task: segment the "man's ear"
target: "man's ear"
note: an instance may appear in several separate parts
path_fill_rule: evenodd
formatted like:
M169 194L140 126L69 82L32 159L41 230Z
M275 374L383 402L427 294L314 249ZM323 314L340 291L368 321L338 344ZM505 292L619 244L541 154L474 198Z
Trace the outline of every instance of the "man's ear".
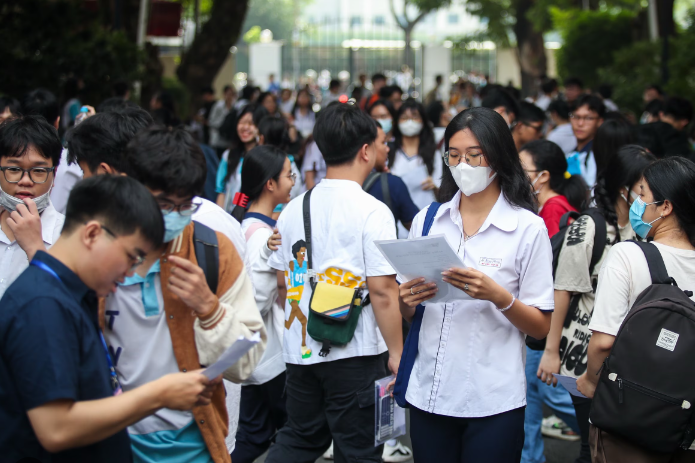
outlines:
M104 162L103 162L101 163L100 163L96 170L95 174L98 175L106 174L115 175L120 174L117 170L108 164Z
M263 134L259 135L258 145L260 146L265 145L265 138Z
M102 233L102 229L100 224L96 220L92 220L87 222L81 232L81 239L84 245L89 249L91 249L95 242L98 236Z
M59 128L60 122L60 116L58 116L56 120L55 120L53 124L56 130L60 129Z
M362 161L369 162L369 155L368 150L370 146L369 144L364 144L358 153L358 157L360 157Z

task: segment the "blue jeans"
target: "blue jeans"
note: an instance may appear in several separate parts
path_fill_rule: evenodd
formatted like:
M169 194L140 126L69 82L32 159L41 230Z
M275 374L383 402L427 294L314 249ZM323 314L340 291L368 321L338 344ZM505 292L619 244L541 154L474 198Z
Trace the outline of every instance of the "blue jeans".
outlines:
M559 418L563 420L573 431L579 433L579 428L570 394L559 384L555 387L549 386L538 379L537 373L543 351L537 351L527 348L525 369L527 382L527 403L524 426L525 438L521 463L545 463L543 438L541 432L543 413L543 403L549 406Z

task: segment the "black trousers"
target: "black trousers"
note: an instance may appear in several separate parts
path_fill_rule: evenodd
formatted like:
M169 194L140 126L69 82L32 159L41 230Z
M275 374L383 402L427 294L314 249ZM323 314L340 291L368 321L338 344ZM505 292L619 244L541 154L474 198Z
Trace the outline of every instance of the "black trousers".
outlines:
M311 365L287 365L286 403L288 415L287 424L278 432L275 444L270 449L265 463L313 463L328 449L333 439L335 463L381 462L383 446L374 447L375 398L374 381L388 375L381 355L374 356L356 357Z
M232 461L236 463L252 463L268 449L275 434L286 423L287 417L284 392L286 377L285 371L272 380L260 385L250 385L242 386L241 392L239 422L237 431L235 448L231 455Z
M524 440L524 425L525 407L487 417L475 418L458 418L434 414L410 407L410 433L414 455L414 462L420 463L520 463Z
M589 418L592 400L586 398L571 396L580 430L581 442L580 455L575 461L575 463L591 463L591 456L589 440L590 430L590 425Z

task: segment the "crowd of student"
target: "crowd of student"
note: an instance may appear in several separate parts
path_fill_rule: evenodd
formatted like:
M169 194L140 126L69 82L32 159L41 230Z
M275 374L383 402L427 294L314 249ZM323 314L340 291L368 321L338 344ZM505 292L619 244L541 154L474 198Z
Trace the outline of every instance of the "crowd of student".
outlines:
M181 128L168 95L157 93L147 111L119 96L75 112L71 101L64 116L52 92L38 88L19 101L0 98L0 381L0 455L13 462L29 456L40 461L252 462L267 451L266 462L313 462L322 455L337 461L496 462L544 462L543 434L582 441L577 462L693 462L693 388L681 385L690 373L686 363L693 338L695 271L695 168L688 128L694 114L690 102L652 86L645 90L646 109L639 122L618 111L606 86L593 94L577 79L565 79L563 93L555 80L544 80L539 96L522 102L511 88L462 82L456 105L437 87L419 104L376 74L368 91L365 79L343 100L338 85L331 85L318 114L310 91L281 89L272 80L267 92L227 87L220 102L206 88L197 128ZM442 270L443 280L468 296L448 303L430 301L441 288L423 279L401 282L374 242L443 234L464 266ZM395 440L374 446L374 381L395 374L395 401L410 409L412 450ZM258 332L262 341L217 379L201 374L236 340ZM568 394L556 375L574 378L583 397ZM665 310L655 313L656 295L671 283ZM61 118L72 119L60 139ZM543 419L544 403L556 416Z

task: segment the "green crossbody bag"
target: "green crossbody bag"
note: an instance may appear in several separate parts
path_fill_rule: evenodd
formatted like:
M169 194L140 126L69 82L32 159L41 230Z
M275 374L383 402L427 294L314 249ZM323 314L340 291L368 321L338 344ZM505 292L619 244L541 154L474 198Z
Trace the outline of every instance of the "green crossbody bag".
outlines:
M309 306L309 313L307 331L311 338L323 344L318 356L325 357L330 353L331 346L345 346L353 339L357 324L363 307L369 303L369 296L362 300L363 289L359 288L350 288L325 282L314 282L312 263L312 243L310 205L310 198L313 188L305 194L303 202L303 214L308 262L309 281L312 288L312 294Z

